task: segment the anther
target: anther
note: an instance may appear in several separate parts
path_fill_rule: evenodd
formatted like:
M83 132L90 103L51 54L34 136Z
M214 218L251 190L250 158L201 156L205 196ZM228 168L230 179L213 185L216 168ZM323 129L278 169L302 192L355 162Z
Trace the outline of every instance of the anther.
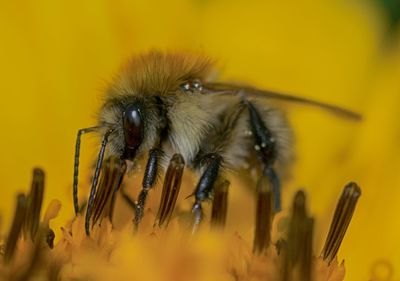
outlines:
M102 169L101 178L96 193L94 200L93 206L92 227L100 220L108 216L111 222L112 219L113 209L114 205L116 192L118 191L122 182L125 173L127 168L125 161L123 161L116 157L111 157L105 161Z
M11 228L8 236L4 254L4 259L6 263L10 262L13 257L16 247L17 243L22 232L23 224L24 224L25 216L27 212L27 205L26 198L24 194L18 194L16 202L17 203Z
M156 218L154 225L158 225L160 227L169 225L168 224L172 214L175 207L181 184L184 167L185 165L183 157L179 154L175 154L170 161L165 177L161 197L159 209Z
M32 240L34 240L39 227L40 215L42 207L44 192L44 182L45 176L44 171L36 167L33 171L33 175L30 193L27 197L27 212L24 227L24 231L26 234L30 234Z
M361 190L356 183L350 183L345 186L337 205L335 211L328 234L321 256L328 263L332 262L335 258L351 220L358 200L361 195Z
M272 194L270 186L270 182L267 177L263 176L259 180L257 184L257 194L256 217L255 232L253 246L253 252L256 254L261 254L265 252L268 248L270 243L271 237L271 229L273 213L273 209Z
M211 218L211 229L222 229L225 227L227 214L228 202L228 191L230 182L226 180L222 180L218 182L217 181L214 191L212 207Z
M312 270L312 246L313 228L314 220L307 215L306 206L306 199L304 191L298 191L295 196L293 203L291 221L290 219L289 230L287 240L287 247L284 252L283 271L282 281L294 280L294 275L299 276L295 280L306 281L311 280Z

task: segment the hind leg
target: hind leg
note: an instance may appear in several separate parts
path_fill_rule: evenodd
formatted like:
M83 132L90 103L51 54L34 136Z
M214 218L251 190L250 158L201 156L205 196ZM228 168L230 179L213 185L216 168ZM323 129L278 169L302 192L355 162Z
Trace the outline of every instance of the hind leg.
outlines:
M239 104L233 104L233 106L228 108L220 117L219 121L204 139L202 145L194 163L194 168L201 173L198 183L194 192L195 201L192 208L192 212L194 216L193 221L193 233L197 230L203 217L202 203L212 198L214 187L218 181L223 182L223 168L227 166L231 168L231 159L232 150L236 150L233 144L237 139L237 124L241 119L245 108L243 103L239 101Z
M244 159L250 155L248 148L250 144L253 146L261 163L263 175L268 178L273 196L274 209L275 213L281 209L280 186L280 181L274 167L278 156L278 145L273 134L264 121L265 118L269 119L257 110L257 109L249 100L241 100L229 107L220 117L219 121L215 126L213 131L206 136L193 167L202 172L194 193L195 197L195 202L192 209L194 216L193 230L195 231L199 225L202 219L202 202L212 197L213 187L220 176L224 166L233 169L239 169ZM251 137L245 135L244 131L248 129L251 131ZM276 130L274 123L268 122L271 128ZM278 140L282 141L282 137L278 135Z
M254 149L256 150L258 157L262 163L263 167L263 175L268 177L270 181L273 196L274 208L275 212L280 211L281 207L280 181L276 172L273 167L277 157L277 150L276 141L271 132L266 125L261 116L259 112L251 102L246 100L245 103L247 107L249 115L249 126L252 133L253 138L254 142Z

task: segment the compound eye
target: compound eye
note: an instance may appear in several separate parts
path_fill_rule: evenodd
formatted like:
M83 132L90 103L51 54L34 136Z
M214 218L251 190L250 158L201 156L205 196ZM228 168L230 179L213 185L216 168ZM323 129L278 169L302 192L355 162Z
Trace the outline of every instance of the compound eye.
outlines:
M126 109L124 113L123 125L126 147L130 152L134 152L138 148L142 141L143 128L143 124L142 115L140 109L137 104L130 104Z

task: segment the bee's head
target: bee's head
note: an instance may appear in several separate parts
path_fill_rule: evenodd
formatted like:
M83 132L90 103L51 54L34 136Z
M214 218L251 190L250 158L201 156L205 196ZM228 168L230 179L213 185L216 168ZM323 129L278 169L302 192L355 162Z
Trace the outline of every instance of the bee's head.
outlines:
M108 152L114 155L118 155L123 159L131 160L141 156L161 142L165 132L171 133L169 137L173 145L182 150L187 147L187 154L194 155L199 141L199 136L206 128L210 107L204 104L207 99L201 95L202 83L211 70L212 63L208 58L200 56L154 52L150 52L144 55L135 57L122 67L120 71L114 78L106 92L106 100L100 112L99 121L99 127L116 128L110 137ZM163 130L168 126L168 130Z
M100 110L99 119L99 126L106 130L115 129L109 139L108 153L119 157L123 159L133 160L134 158L139 157L148 150L152 148L156 145L160 138L159 133L160 129L165 123L164 117L160 110L160 105L156 98L150 97L134 97L120 96L109 99Z

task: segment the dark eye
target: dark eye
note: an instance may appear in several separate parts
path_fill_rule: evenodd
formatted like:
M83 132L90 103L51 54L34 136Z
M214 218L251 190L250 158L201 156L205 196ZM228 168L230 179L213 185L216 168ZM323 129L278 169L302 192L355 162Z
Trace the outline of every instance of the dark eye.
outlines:
M142 141L143 133L143 124L142 115L139 106L136 104L131 104L125 109L123 123L124 132L126 147L128 154L132 155L140 145Z

